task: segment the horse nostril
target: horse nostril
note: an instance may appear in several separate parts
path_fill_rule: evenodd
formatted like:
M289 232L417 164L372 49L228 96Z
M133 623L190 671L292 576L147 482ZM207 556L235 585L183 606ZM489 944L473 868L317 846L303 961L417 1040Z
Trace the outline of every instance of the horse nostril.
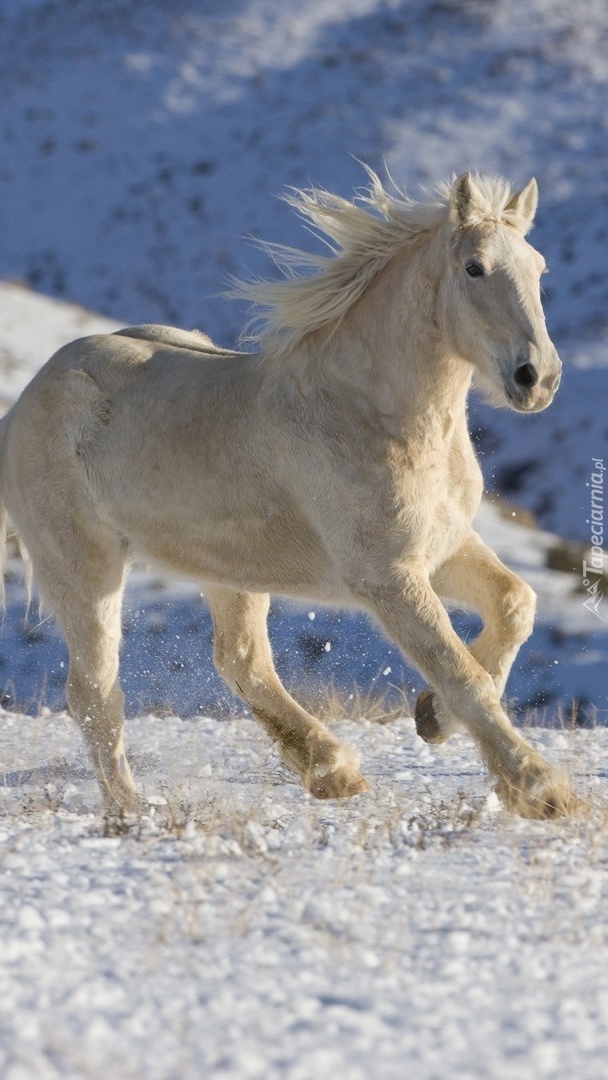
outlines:
M514 373L514 379L517 384L523 387L530 388L535 386L538 381L538 375L534 366L528 363L526 363L519 366Z

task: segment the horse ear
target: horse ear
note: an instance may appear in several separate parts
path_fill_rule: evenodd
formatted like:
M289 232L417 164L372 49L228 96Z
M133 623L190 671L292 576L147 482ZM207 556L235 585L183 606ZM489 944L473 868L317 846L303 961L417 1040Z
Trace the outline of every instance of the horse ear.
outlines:
M514 218L516 226L525 236L532 226L538 203L538 188L536 180L532 178L529 182L520 192L513 196L505 209L505 213Z
M473 181L470 172L465 172L454 181L450 190L449 203L449 219L454 228L461 228L479 221L483 214L483 198Z

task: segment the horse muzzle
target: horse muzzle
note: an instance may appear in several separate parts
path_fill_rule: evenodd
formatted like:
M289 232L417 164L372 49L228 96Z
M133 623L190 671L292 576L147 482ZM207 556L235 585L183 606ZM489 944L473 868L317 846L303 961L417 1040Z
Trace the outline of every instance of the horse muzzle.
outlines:
M505 394L509 407L516 411L530 413L541 412L550 405L559 386L561 375L561 362L555 352L550 364L536 364L532 358L522 359L512 372L502 376Z

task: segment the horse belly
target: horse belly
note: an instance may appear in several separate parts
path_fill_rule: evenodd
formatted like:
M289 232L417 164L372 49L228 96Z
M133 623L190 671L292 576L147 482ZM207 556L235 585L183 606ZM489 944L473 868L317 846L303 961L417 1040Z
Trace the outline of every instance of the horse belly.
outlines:
M243 507L233 513L218 513L211 502L200 504L200 513L192 513L192 504L167 513L166 504L161 515L148 512L137 515L132 512L117 515L117 523L136 553L188 577L245 591L269 592L300 597L329 597L338 601L340 591L339 582L320 538L302 516L292 507L267 508L262 512Z

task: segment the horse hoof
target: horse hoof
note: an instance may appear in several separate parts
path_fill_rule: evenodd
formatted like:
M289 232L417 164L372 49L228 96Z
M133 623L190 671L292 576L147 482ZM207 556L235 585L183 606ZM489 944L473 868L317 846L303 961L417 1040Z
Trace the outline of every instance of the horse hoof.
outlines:
M369 784L356 768L349 764L346 764L321 776L311 777L307 786L309 793L319 800L349 798L363 793L369 790Z
M550 769L545 775L536 779L532 784L516 787L509 781L497 784L497 793L506 808L525 818L535 820L551 820L574 816L586 816L589 806L573 792L564 776Z
M140 820L150 809L149 804L134 791L124 790L119 793L115 791L111 792L105 792L102 803L102 809L105 819L112 820L131 819Z
M434 698L434 692L426 689L419 694L415 708L415 719L417 734L426 742L432 744L439 744L445 742L450 735L442 730L436 717L433 704Z

